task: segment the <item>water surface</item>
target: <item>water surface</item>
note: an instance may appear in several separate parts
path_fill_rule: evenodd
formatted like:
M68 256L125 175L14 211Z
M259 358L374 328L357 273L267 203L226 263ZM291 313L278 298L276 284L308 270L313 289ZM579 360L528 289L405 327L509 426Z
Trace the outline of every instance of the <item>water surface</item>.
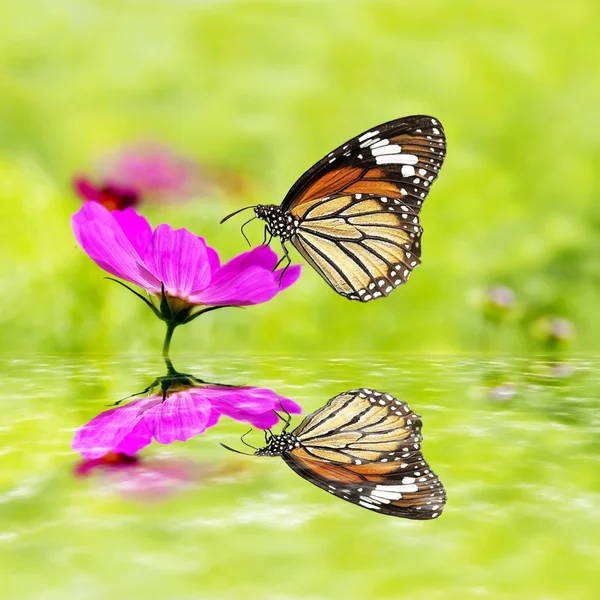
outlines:
M362 385L393 393L423 416L424 454L447 488L448 504L442 518L429 522L412 522L378 515L333 498L298 477L279 459L244 457L225 452L219 441L238 447L245 425L224 419L213 430L184 444L151 445L132 469L97 469L74 476L79 460L69 448L74 430L121 396L143 389L163 368L155 358L41 357L2 360L0 368L3 383L0 460L0 578L6 600L105 600L109 598L189 600L200 598L220 599L441 598L596 598L600 547L600 417L598 359L578 359L558 368L539 359L494 360L469 357L357 357L352 359L251 357L179 358L176 366L209 380L269 387L313 410L341 391ZM262 438L257 432L249 438L258 444Z

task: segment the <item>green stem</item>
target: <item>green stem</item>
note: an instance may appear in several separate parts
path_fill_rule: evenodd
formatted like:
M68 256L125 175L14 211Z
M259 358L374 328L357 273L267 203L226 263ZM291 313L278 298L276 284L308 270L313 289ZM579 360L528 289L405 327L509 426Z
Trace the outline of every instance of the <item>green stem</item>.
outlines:
M167 330L164 341L162 351L162 356L166 363L168 368L170 364L169 353L171 340L175 329L177 325L172 322L167 322Z

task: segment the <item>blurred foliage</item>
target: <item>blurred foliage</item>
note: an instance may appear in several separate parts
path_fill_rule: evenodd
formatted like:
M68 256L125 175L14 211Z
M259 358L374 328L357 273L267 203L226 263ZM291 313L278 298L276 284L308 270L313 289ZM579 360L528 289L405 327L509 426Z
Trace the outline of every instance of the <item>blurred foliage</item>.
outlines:
M495 284L511 286L532 321L544 315L568 317L581 333L576 350L597 349L600 326L592 317L600 287L598 262L600 150L597 141L600 96L598 31L600 6L592 0L541 3L531 0L514 5L476 1L410 3L367 1L327 2L183 1L167 2L64 0L57 4L28 0L2 5L0 25L0 223L3 302L1 350L8 352L68 352L145 351L159 348L163 328L141 304L109 282L74 243L68 219L79 205L69 187L72 173L87 169L104 153L136 140L158 140L210 167L226 169L253 183L235 196L223 193L182 204L142 208L154 224L164 221L203 234L227 258L246 248L234 222L218 227L218 219L232 209L257 202L278 203L298 176L333 147L372 125L407 114L432 113L446 128L449 151L442 173L424 207L424 262L405 287L386 300L363 306L337 297L308 266L298 285L269 305L213 314L178 333L174 348L206 352L440 352L479 349L483 316L468 302L471 291ZM537 347L525 327L507 336L506 351L524 351ZM258 224L252 231L256 244L263 238Z
M151 0L21 0L0 6L0 276L4 295L0 317L2 355L35 354L35 359L0 359L4 393L0 477L2 580L10 599L127 598L259 598L263 599L380 598L596 598L598 546L598 365L592 360L562 362L564 348L582 353L599 349L600 324L594 317L600 289L600 145L599 4L593 0L538 2L326 0ZM425 454L446 485L449 501L445 516L431 524L389 520L331 498L301 480L284 465L234 457L243 474L203 488L199 485L160 504L129 503L90 480L72 482L72 431L116 399L142 388L162 369L159 353L165 328L138 299L108 280L75 244L68 219L80 204L70 187L74 172L90 172L105 153L139 141L162 142L232 181L207 198L140 208L154 225L165 222L203 234L225 259L247 249L237 222L217 225L223 215L247 204L279 202L299 175L338 144L379 122L414 113L430 113L443 122L448 138L448 159L423 209L424 260L407 285L385 300L363 305L338 298L309 266L297 284L267 305L213 312L177 332L172 346L175 363L206 379L269 386L312 410L343 389L366 384L395 393L424 415ZM242 428L226 421L206 435L158 452L219 466L228 459L217 442L237 443ZM479 351L524 353L551 349L546 361L519 362L455 360L420 362L410 354ZM507 286L516 296L510 311L488 311L481 300L492 286ZM578 335L556 349L542 326L566 318ZM246 229L256 244L263 238L257 223Z

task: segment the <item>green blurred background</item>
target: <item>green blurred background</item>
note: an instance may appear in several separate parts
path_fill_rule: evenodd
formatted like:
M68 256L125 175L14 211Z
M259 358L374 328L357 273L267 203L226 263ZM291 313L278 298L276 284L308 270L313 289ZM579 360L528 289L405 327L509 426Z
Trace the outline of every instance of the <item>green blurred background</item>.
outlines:
M594 0L497 2L469 1L159 1L19 0L0 7L0 253L3 300L0 315L0 411L0 596L13 600L196 600L272 600L525 598L535 600L597 598L600 523L598 338L597 300L600 290L600 155L597 132L600 125L600 4ZM121 396L142 388L163 371L159 353L165 328L140 301L115 284L76 246L69 220L81 203L70 188L73 174L89 172L106 153L141 140L155 140L244 184L179 203L142 205L140 209L154 225L164 222L202 234L227 258L247 249L236 222L217 225L223 215L247 204L279 203L298 175L338 144L383 121L414 113L431 113L444 124L448 140L448 158L423 209L423 264L391 298L363 305L336 296L308 266L297 284L270 303L241 310L216 311L177 331L172 348L176 366L209 379L270 387L312 411L343 390L366 385L398 395L424 417L425 455L447 488L449 501L443 517L427 524L388 519L338 501L301 480L280 462L227 455L218 442L237 446L244 426L231 420L185 444L149 447L141 460L191 461L200 472L162 501L134 502L136 481L71 477L76 457L69 447L73 431ZM499 360L500 354L524 357L552 348L556 360L568 356L539 332L541 317L564 317L578 330L565 369L533 358ZM482 294L491 285L508 286L518 299L510 312L481 307ZM256 244L263 238L260 224L246 229Z
M69 185L73 173L89 171L100 156L130 142L155 139L204 164L231 171L251 182L245 191L192 199L185 204L141 207L152 223L169 222L206 236L225 259L247 248L235 222L219 227L218 219L235 208L256 202L279 203L296 178L310 165L339 144L372 125L407 114L430 113L443 121L448 139L448 158L423 210L424 260L407 285L385 301L362 305L337 297L309 267L296 287L267 305L210 315L177 333L174 349L219 352L455 352L481 349L481 315L473 298L489 284L506 284L517 292L518 316L502 342L507 352L537 349L528 327L532 316L548 314L571 318L579 332L577 350L598 349L599 323L593 318L600 281L598 262L600 220L597 128L600 123L600 45L597 40L600 6L591 0L563 3L421 2L206 2L68 1L49 4L26 0L3 5L0 23L0 257L4 296L0 349L6 352L145 352L159 349L163 328L142 304L103 278L103 274L75 245L68 218L80 205ZM249 230L255 244L263 238L259 224Z

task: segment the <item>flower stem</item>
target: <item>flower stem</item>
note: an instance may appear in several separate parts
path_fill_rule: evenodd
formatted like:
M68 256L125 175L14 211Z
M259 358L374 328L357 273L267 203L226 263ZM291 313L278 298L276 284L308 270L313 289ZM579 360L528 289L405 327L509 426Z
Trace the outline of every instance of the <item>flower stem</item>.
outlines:
M170 362L169 355L170 345L173 333L177 325L172 322L167 322L167 331L165 337L164 344L163 342L162 356L165 361L168 365Z

